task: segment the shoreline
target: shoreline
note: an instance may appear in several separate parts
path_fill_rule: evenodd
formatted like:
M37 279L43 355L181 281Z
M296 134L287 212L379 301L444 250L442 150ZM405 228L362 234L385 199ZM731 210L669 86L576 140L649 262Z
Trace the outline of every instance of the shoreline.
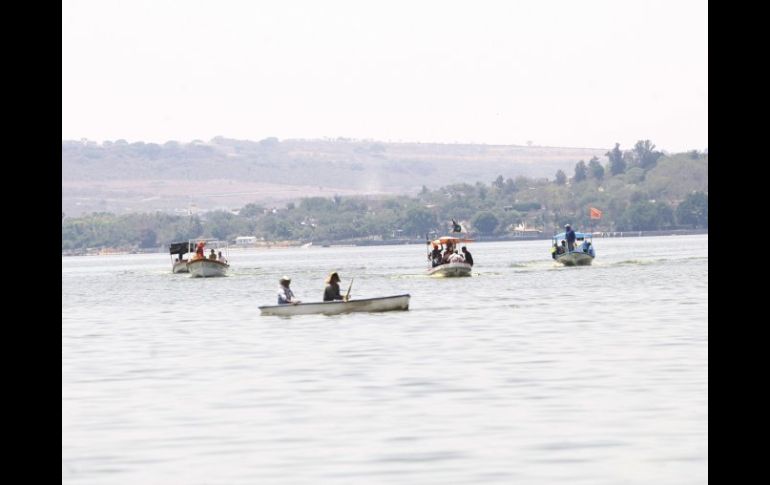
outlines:
M308 249L318 247L388 246L393 245L426 244L426 240L418 239L391 239L387 240L368 240L312 241L312 246L307 246L309 242L305 241L282 241L274 243L238 246L234 245L230 246L230 250L257 249L271 250L269 249L297 248ZM708 229L692 229L688 230L627 231L614 231L610 232L594 231L594 238L619 238L665 236L708 234ZM165 246L161 248L139 249L91 248L80 250L74 250L62 251L62 257L69 256L101 256L135 254L164 254L168 251ZM499 236L473 237L475 243L483 242L551 240L552 236L540 234L536 236L521 236L505 235Z

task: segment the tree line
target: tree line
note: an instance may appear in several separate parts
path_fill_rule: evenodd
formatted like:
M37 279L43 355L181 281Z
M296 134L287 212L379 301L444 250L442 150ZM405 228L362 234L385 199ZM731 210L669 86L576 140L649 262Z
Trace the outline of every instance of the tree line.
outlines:
M695 151L670 155L657 151L649 140L640 140L631 150L623 151L617 143L607 154L608 164L602 165L598 158L577 162L571 178L559 169L554 179L499 176L490 182L458 183L431 190L424 186L416 196L392 196L306 197L280 208L249 204L236 211L214 211L188 216L163 213L127 214L95 213L75 218L62 214L62 250L106 247L127 248L156 248L171 242L203 237L233 241L237 236L255 236L266 241L329 242L359 240L422 239L427 234L440 234L448 231L450 219L457 219L465 230L484 236L499 236L509 233L516 224L538 229L548 234L569 222L576 228L612 231L628 231L708 227L708 154ZM591 206L602 210L602 219L592 221L588 213Z

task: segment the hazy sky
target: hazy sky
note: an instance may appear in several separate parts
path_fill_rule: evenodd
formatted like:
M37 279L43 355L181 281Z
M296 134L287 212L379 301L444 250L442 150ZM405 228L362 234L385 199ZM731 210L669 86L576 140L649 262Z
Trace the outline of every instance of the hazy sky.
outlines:
M153 141L208 139L218 135L240 139L341 137L395 141L462 142L584 147L612 147L615 141L628 150L637 139L648 139L668 152L708 147L708 13L706 0L636 1L513 0L503 1L337 1L63 0L62 21L62 139Z

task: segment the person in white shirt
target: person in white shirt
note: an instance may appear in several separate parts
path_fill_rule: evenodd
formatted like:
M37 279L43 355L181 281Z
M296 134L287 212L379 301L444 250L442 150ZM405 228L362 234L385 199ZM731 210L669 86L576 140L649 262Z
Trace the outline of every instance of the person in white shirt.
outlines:
M278 293L278 305L287 304L297 304L302 302L300 300L296 300L292 291L289 287L291 280L289 277L285 276L279 280L280 286Z

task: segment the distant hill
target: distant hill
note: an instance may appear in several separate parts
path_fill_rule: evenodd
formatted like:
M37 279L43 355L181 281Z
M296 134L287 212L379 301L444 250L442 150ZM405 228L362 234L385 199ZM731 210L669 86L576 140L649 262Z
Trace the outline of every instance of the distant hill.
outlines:
M432 189L456 183L490 182L500 175L506 178L527 177L552 179L559 168L571 175L576 162L596 156L604 163L607 148L564 148L505 145L438 144L430 143L394 143L340 139L334 140L281 140L269 138L256 142L217 137L207 142L180 143L172 141L162 144L146 143L70 141L62 141L62 210L72 216L95 211L108 211L117 213L157 211L182 212L193 206L200 210L235 208L251 203L279 205L302 197L362 194L416 194L424 186Z

